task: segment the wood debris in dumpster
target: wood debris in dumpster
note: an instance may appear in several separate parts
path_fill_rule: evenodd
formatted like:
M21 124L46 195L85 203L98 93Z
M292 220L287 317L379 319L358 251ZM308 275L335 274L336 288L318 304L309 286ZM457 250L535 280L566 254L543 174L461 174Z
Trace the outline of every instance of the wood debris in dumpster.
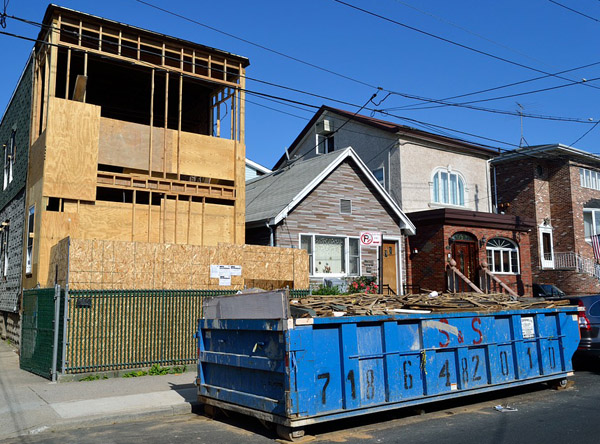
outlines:
M292 317L299 318L353 316L380 315L389 315L407 313L451 312L472 311L494 311L547 308L569 305L569 300L537 300L533 298L525 298L515 301L511 300L508 294L479 294L475 293L441 294L435 297L425 294L414 294L394 296L358 293L358 294L327 296L312 295L302 298L292 299L289 304Z

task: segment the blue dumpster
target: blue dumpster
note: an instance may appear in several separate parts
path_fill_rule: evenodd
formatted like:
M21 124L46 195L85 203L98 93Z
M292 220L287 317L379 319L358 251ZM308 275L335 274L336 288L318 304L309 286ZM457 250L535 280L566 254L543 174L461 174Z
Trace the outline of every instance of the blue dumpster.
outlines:
M197 336L199 351L198 376L197 380L199 400L207 405L240 412L280 425L279 431L287 436L301 436L303 427L315 423L499 389L544 381L563 380L572 374L571 358L580 342L576 306L527 310L418 314L349 317L288 319L284 308L280 319L226 319L220 316L199 320ZM230 317L244 316L243 312Z

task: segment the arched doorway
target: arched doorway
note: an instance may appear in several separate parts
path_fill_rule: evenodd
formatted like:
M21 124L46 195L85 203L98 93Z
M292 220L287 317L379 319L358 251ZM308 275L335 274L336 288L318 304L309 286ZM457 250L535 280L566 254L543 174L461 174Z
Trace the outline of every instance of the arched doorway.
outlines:
M452 258L456 261L457 265L456 266L469 280L477 285L478 269L478 262L477 239L472 234L464 232L457 232L450 239L452 250ZM463 291L472 291L468 285L466 285Z

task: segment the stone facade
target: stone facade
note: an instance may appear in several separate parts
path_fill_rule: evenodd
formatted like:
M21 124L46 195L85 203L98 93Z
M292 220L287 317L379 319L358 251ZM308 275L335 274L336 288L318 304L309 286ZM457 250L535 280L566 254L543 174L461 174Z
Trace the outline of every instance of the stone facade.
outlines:
M300 234L359 237L361 231L381 231L384 239L398 240L399 248L398 255L403 278L406 267L404 249L404 237L399 226L400 222L396 215L386 210L388 206L354 163L347 160L342 163L301 202L289 214L278 226L274 227L274 240L277 247L300 248ZM361 246L361 275L368 275L378 277L379 269L377 248ZM269 231L265 228L247 230L247 242L265 244L269 238ZM348 199L352 201L352 214L340 214L340 199ZM404 279L399 284L403 284Z
M600 208L600 191L580 186L579 167L600 171L600 157L595 163L564 154L560 156L551 154L538 158L529 157L498 162L495 166L499 207L508 214L524 216L534 218L536 222L536 229L532 233L530 246L532 265L532 277L534 283L550 283L556 285L568 294L600 293L600 284L598 279L588 274L578 272L573 265L573 260L568 260L570 254L575 254L590 261L594 260L592 245L585 240L583 215L585 208ZM554 266L544 266L541 254L541 229L552 232Z

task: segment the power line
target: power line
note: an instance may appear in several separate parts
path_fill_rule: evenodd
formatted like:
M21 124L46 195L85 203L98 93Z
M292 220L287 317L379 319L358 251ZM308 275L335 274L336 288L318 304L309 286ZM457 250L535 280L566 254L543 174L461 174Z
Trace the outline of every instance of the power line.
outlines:
M586 136L593 130L597 127L596 126L600 123L600 121L598 121L589 129L581 136L569 145L572 146L576 145L575 144L581 140Z
M153 8L168 14L209 29L216 32L264 50L308 66L365 86L372 88L377 88L377 86L368 83L334 71L312 63L284 53L235 35L221 30L212 26L205 24L185 16L160 7L143 0L134 0L137 2Z
M450 44L503 62L516 66L540 73L549 75L566 80L571 81L573 80L557 75L552 75L552 74L536 68L499 56L475 48L446 38L398 21L359 7L341 0L332 0L335 2L366 14L397 25L405 28ZM593 85L585 84L588 86L598 89L600 88Z
M466 93L445 98L439 100L451 100L492 91L506 88L532 82L550 77L554 75L562 74L588 68L593 66L600 65L600 61L584 65L554 73L553 75L544 75L529 79L480 90L474 92ZM393 111L404 109L412 110L437 108L446 106L447 105L425 106L420 106L412 104L414 105L408 105L392 108L388 108L388 110ZM501 97L497 98L492 98L475 100L462 103L477 103L484 101L498 100L505 97ZM580 82L573 81L569 85L575 84Z
M554 4L570 11L574 13L582 16L596 22L600 22L600 20L567 6L563 4L553 0L547 0L550 2Z

